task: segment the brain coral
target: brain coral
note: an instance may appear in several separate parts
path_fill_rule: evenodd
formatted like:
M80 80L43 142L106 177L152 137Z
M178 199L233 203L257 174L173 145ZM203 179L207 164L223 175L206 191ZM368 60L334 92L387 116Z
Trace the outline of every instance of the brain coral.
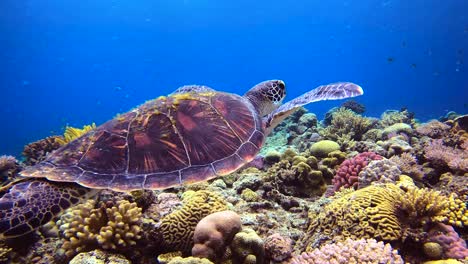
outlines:
M164 246L172 251L180 251L189 252L193 245L193 236L196 225L205 217L213 213L228 210L227 205L223 198L214 192L204 191L197 191L187 195L187 191L184 196L182 208L171 213L162 218L159 228L164 240Z
M231 242L235 234L241 230L241 223L240 216L236 213L232 211L222 211L220 212L213 213L203 218L197 225L194 232L194 245L192 249L192 256L202 258L207 258L213 261L220 259L224 253L225 249Z
M403 264L404 262L397 250L393 250L390 244L385 244L382 242L378 242L374 239L368 239L352 240L348 238L346 241L333 244L324 245L319 249L315 249L310 252L304 253L292 259L291 264L310 264L333 263L337 264L360 263L384 263Z
M358 186L358 176L362 169L367 166L368 162L372 160L381 160L382 156L372 152L364 152L357 155L353 158L345 160L339 167L332 181L334 187L333 188L334 191L338 191L341 187L347 188L351 188L351 187L356 189Z
M311 221L308 231L308 235L304 240L308 252L316 246L317 240L321 243L328 239L350 238L354 239L365 238L375 238L381 240L394 241L417 233L430 223L447 221L450 213L448 198L437 191L426 189L419 189L406 184L401 188L395 184L387 184L383 185L374 185L352 192L347 192L337 197L328 204L318 213L310 213L309 217Z
M130 246L135 245L137 240L141 238L140 231L139 222L141 218L141 210L135 203L131 203L126 200L119 200L114 205L95 208L96 201L92 200L88 200L87 202L76 207L63 214L57 223L64 239L63 247L68 256L93 248L100 247L104 249L123 250Z

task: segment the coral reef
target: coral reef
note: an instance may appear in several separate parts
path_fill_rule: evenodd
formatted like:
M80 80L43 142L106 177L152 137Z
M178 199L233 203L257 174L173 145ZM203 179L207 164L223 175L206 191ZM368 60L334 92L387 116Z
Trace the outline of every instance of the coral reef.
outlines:
M19 162L17 161L15 157L11 156L4 155L0 156L0 183L10 180L19 172L20 168Z
M340 188L358 188L358 180L359 174L364 167L366 167L370 160L379 160L383 158L379 155L371 152L365 152L357 155L353 158L345 160L339 167L332 181L333 186L333 190L336 191L340 190Z
M452 226L447 225L439 223L428 231L428 237L424 244L425 254L434 259L444 259L448 258L455 259L463 259L468 258L468 250L466 242L462 239L459 236Z
M399 123L414 124L415 122L413 118L414 114L406 110L399 111L397 110L386 110L381 116L379 123L380 123L382 127L387 127L397 123Z
M392 249L391 245L372 239L365 239L353 240L348 238L343 242L339 242L335 244L329 244L321 247L310 252L306 252L293 258L289 263L292 264L311 264L332 263L336 264L359 263L384 263L403 264L404 262L401 256L399 255L397 250Z
M233 263L246 264L259 264L263 263L265 257L264 244L263 240L258 236L254 230L245 228L243 230L235 235L231 245L232 257Z
M396 163L392 162L391 160L385 159L380 160L374 160L369 162L367 166L364 167L358 175L358 188L362 188L371 185L371 184L382 183L396 182L401 174L401 172Z
M345 108L350 110L357 114L361 114L365 112L365 108L366 109L364 105L357 102L353 100L348 100L341 104L342 109L343 108Z
M290 238L282 236L278 233L275 233L265 238L264 242L264 246L267 259L269 259L276 262L280 262L290 258L292 254L292 242Z
M72 141L77 138L81 137L84 134L96 128L95 122L90 125L84 125L82 129L78 128L67 126L64 133L62 137L57 138L57 142L62 145L66 144Z
M124 257L124 256L116 254L111 254L101 250L93 250L95 251L81 253L74 257L69 263L70 264L81 264L85 263L94 264L131 264L131 262Z
M320 158L327 157L329 153L333 152L334 151L340 150L340 148L339 144L333 141L329 140L322 140L315 143L311 146L309 150L311 155L316 156L314 157Z
M176 251L189 252L193 246L193 237L196 226L200 220L213 213L228 210L225 200L216 193L207 191L198 191L194 192L185 192L183 199L183 207L165 216L161 220L158 231L162 234L163 240L163 246L171 251Z
M29 166L35 165L45 159L46 155L57 149L62 145L59 141L63 138L60 136L52 136L37 141L29 144L24 147L22 154L25 158L24 163Z
M421 135L436 139L448 136L450 130L450 126L435 120L420 125L416 128L416 132Z
M126 200L118 200L116 204L96 206L95 200L88 200L87 202L69 210L68 212L61 216L58 222L61 234L64 239L63 247L67 256L72 256L77 253L96 248L116 250L121 249L128 249L132 246L136 245L136 241L141 238L141 229L139 225L141 218L141 210L135 203L131 203Z
M213 213L205 217L199 222L195 228L193 239L194 243L192 250L192 256L202 258L206 258L215 261L221 259L227 247L231 242L235 234L241 230L241 223L240 216L236 213L232 211L222 211L220 212Z
M468 143L463 145L462 149L445 146L441 139L436 139L434 140L430 140L424 148L424 157L428 160L435 166L440 168L446 166L455 171L468 172Z
M319 131L319 132L325 139L329 139L334 141L338 143L343 147L343 145L349 145L349 141L360 141L364 133L371 129L374 123L371 119L361 116L348 109L340 108L333 113L330 125Z

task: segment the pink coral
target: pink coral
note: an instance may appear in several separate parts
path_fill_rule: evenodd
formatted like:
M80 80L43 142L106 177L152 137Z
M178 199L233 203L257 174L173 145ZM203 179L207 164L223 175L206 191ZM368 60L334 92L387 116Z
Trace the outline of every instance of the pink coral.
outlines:
M320 249L316 249L311 252L305 252L300 255L293 258L289 263L292 264L308 264L331 263L336 264L359 263L383 263L404 264L402 257L399 255L397 250L393 250L390 244L384 244L383 242L379 242L374 239L367 239L353 240L348 238L345 242L339 242L334 244L324 245Z
M333 185L333 192L338 191L341 187L347 188L351 188L351 187L356 189L358 186L358 176L362 169L367 166L368 163L373 160L379 160L383 159L383 157L373 152L364 152L357 155L353 158L345 160L340 166L337 171L332 181Z
M444 145L442 139L436 139L430 141L424 148L424 157L430 161L433 165L439 167L448 166L450 169L458 171L467 172L468 170L468 149L466 149L466 144L462 144L463 149L454 148Z
M292 242L290 238L281 236L280 234L276 233L274 233L266 238L264 242L264 245L267 256L274 261L278 261L276 262L282 261L287 259L291 257L292 251Z
M457 259L461 259L468 258L468 250L466 242L461 238L459 236L452 226L439 223L428 232L428 240L425 242L434 242L438 244L442 247L443 251L443 257L448 258Z
M447 125L436 120L432 120L432 121L423 124L416 128L416 132L422 135L427 136L433 138L441 138L447 135L451 127Z

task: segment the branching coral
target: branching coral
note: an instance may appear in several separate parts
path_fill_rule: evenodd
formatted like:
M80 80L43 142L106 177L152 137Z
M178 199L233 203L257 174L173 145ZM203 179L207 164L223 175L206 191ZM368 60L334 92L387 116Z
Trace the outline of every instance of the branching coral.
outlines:
M442 139L437 139L435 140L431 140L424 148L424 157L430 161L434 165L438 167L448 166L452 170L464 172L468 172L468 144L462 144L463 149L454 148L450 147L444 145Z
M0 182L2 182L12 178L20 169L19 163L16 159L16 158L12 156L11 156L4 155L0 156Z
M332 116L331 124L325 128L319 131L319 132L324 138L333 140L339 143L339 139L346 138L350 140L361 140L363 134L367 131L373 127L373 121L369 118L363 117L359 115L348 109L340 108L334 112L333 112Z
M197 192L185 193L183 200L183 207L171 213L162 218L159 228L159 232L162 234L164 247L169 249L172 251L178 251L189 252L193 245L194 230L199 221L205 217L213 213L228 210L227 205L224 199L216 193L207 191L195 191Z
M379 242L374 239L363 239L355 240L347 239L346 241L325 245L320 248L307 253L302 253L301 255L294 258L288 263L293 264L310 264L333 263L337 264L358 263L384 263L403 264L404 262L401 256L399 255L397 250L393 250L390 244L384 244L383 242Z
M416 157L415 157L409 153L401 153L403 154L397 156L393 156L389 159L392 161L396 164L403 174L410 176L413 180L421 181L424 175L422 171L422 166L418 164Z
M125 200L119 200L115 205L95 208L96 204L94 200L88 200L87 202L71 209L61 217L58 223L61 233L65 241L63 246L68 256L90 249L100 247L104 249L123 250L127 247L135 245L137 240L141 238L139 223L141 216L141 209L137 207L136 203L131 203Z
M380 120L381 118L380 123L382 127L387 127L397 123L401 123L412 124L414 123L413 117L413 114L406 110L400 111L392 110L388 110L382 114Z
M78 128L67 126L64 133L63 137L57 139L59 140L56 141L62 145L66 144L72 141L77 138L81 137L84 134L96 128L95 122L90 125L86 125L82 127L84 128Z

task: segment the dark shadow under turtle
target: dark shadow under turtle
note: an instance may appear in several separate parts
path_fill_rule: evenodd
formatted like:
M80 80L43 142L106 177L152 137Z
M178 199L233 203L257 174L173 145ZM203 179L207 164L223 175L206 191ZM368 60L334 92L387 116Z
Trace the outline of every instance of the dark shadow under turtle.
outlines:
M267 135L285 118L302 106L316 101L340 99L362 95L364 91L356 84L344 82L320 86L301 96L284 104L282 102L286 94L284 81L278 80L271 80L257 84L243 96L214 90L208 87L195 85L183 86L167 97L163 96L147 102L124 114L120 115L58 149L37 165L26 168L19 174L25 179L12 185L0 199L0 239L17 237L33 231L49 221L56 215L85 198L95 195L100 189L123 191L163 189L178 185L202 181L232 173L254 159L262 146Z

